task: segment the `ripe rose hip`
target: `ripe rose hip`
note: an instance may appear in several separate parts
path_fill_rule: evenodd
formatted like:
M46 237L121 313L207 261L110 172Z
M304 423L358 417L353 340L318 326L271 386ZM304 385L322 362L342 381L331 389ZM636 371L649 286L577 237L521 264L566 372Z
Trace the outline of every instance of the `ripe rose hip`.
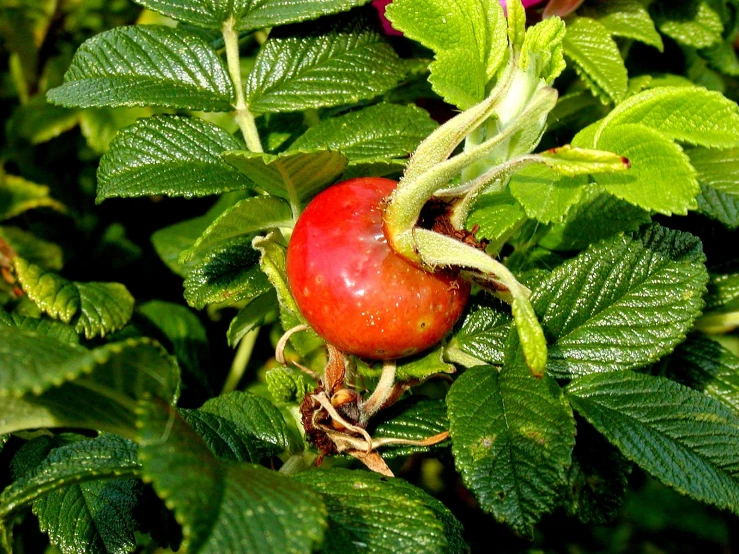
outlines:
M439 342L461 315L469 295L470 285L457 276L444 272L430 273L408 262L390 249L383 233L383 201L397 185L393 180L379 178L356 178L333 186L316 196L309 204L297 222L287 251L287 276L292 293L303 315L316 332L326 341L344 352L372 359L393 359L410 355L424 350Z

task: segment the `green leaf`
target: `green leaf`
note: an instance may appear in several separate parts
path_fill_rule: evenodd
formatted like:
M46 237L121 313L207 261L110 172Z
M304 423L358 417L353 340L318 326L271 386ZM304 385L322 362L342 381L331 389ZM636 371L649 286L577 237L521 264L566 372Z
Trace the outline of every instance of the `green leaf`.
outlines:
M729 75L734 77L739 76L739 57L734 49L733 40L723 40L721 43L713 45L700 51L700 56L707 60L709 66L726 75Z
M18 280L23 290L40 309L52 317L74 325L76 331L88 338L103 337L107 334L120 329L130 320L133 310L134 299L123 284L94 282L86 283L71 282L52 272L46 271L17 257L14 262Z
M527 29L518 64L523 71L542 80L549 86L565 68L565 62L563 56L563 40L565 36L565 23L558 17L549 17Z
M4 366L0 386L0 409L4 416L0 423L0 433L43 427L78 427L111 432L130 436L134 429L135 405L132 400L151 395L173 401L178 394L179 380L179 369L176 364L159 345L148 339L141 339L109 344L90 351L47 338L0 326L0 344L13 345L12 356L3 355Z
M697 500L737 513L739 509L739 460L734 446L739 442L739 417L731 410L719 402L701 393L664 378L622 371L612 371L598 375L591 375L574 380L567 388L567 395L574 408L625 455L653 476L672 488Z
M668 360L667 376L676 380L691 388L699 390L739 412L739 358L717 342L702 336L693 336L678 347L675 352Z
M256 237L252 243L253 247L261 253L260 266L276 290L280 309L280 316L281 324L284 330L289 330L299 325L306 324L290 292L287 280L286 269L286 249L281 240L282 236L274 232L264 237ZM301 355L306 355L324 343L311 331L293 334L290 338L292 344Z
M325 120L310 128L291 145L290 150L305 152L321 150L337 150L346 156L352 164L383 159L404 157L413 152L420 142L435 130L437 125L430 117L427 112L413 105L403 106L395 104L381 103L363 109Z
M405 67L398 56L366 18L337 16L313 23L275 29L260 50L246 84L246 99L250 109L256 113L290 111L349 104L374 97L394 87L405 74Z
M208 386L208 371L212 364L206 330L198 317L185 306L159 300L151 300L138 307L138 311L164 336L171 346L171 351L184 369L196 376L201 384Z
M657 4L653 12L655 21L660 31L681 44L697 48L704 48L712 45L722 40L723 25L719 14L712 8L710 0L684 0L680 2L661 2Z
M536 288L531 300L549 343L547 371L554 376L566 378L591 373L642 367L657 360L682 342L701 312L708 275L704 265L705 259L700 241L695 236L654 225L641 234L632 236L618 235L590 247L579 255L558 267Z
M653 21L644 5L637 0L600 0L593 10L583 10L582 13L596 20L606 28L610 34L621 37L638 41L653 46L662 52L663 48L662 38L656 29Z
M286 152L275 155L242 151L224 152L223 158L260 187L269 193L289 201L296 219L299 213L300 200L307 199L334 181L346 170L347 160L341 152L322 151L306 153L300 152Z
M190 261L194 256L239 237L275 228L293 226L293 221L290 206L281 199L268 196L259 196L245 199L240 201L217 217L200 236L191 247L183 251L180 258L184 262Z
M706 303L706 309L714 309L725 305L739 297L739 273L731 273L729 274L714 274L710 276L710 280L708 284L708 293L704 299Z
M594 95L598 96L604 103L608 102L619 103L624 97L627 91L627 83L628 77L624 62L617 45L611 36L607 28L596 20L584 17L576 17L568 22L566 32L563 43L565 56L573 62L575 70Z
M33 264L52 270L60 270L63 265L63 253L61 247L53 243L43 240L28 232L16 227L0 227L0 240L4 241L12 248L16 255L24 259Z
M99 154L104 154L108 149L111 142L119 131L135 123L137 119L151 116L155 113L153 109L146 107L126 107L124 108L90 108L79 111L79 119L80 129L90 147Z
M630 97L616 107L599 125L596 134L596 144L601 143L597 135L616 125L631 124L638 124L649 127L658 131L669 139L707 147L728 148L739 145L739 106L719 93L699 87L673 86L661 86L649 89Z
M44 207L48 207L60 212L67 211L63 205L49 196L49 188L45 186L36 184L19 177L11 175L0 174L0 220L9 219L29 210Z
M449 427L446 405L443 400L434 400L416 396L406 399L381 412L382 420L376 425L373 435L373 439L391 439L414 440L419 441L438 434L448 431ZM383 447L382 454L384 459L403 457L420 452L429 452L432 448L427 446L403 445L401 446Z
M561 391L554 380L546 376L541 379L533 378L520 354L508 349L506 363L502 371L490 366L479 366L468 370L455 381L447 396L455 464L466 486L475 493L482 509L524 536L532 536L534 525L543 515L553 509L567 478L566 470L570 464L575 432L574 419Z
M21 331L33 333L40 337L49 337L64 343L75 345L79 345L79 338L74 328L54 320L43 318L44 319L23 316L15 313L8 314L0 308L0 325L4 325L10 327L14 327Z
M650 217L648 212L604 192L598 187L591 187L589 191L585 191L579 203L570 210L562 223L551 226L539 241L539 245L552 250L563 251L577 251L617 233L635 231L642 225L650 222Z
M242 308L232 320L229 326L227 334L228 342L229 346L235 347L248 332L253 330L262 325L267 317L279 310L279 305L277 295L275 289L271 290L249 301L247 305Z
M308 392L309 388L305 380L305 375L298 371L287 367L275 367L266 372L265 378L269 391L275 403L279 403L296 402L300 403Z
M581 132L573 140L573 145L588 148L592 147L617 153L631 161L631 167L628 171L594 176L595 181L607 192L632 204L647 210L652 210L666 215L677 214L686 214L688 210L697 208L696 197L700 191L693 167L680 147L669 140L660 132L640 124L624 124L622 125L609 125L603 129L595 144L589 144L587 133Z
M698 177L701 187L701 193L697 199L699 211L710 217L716 219L731 229L739 227L739 147L728 150L721 150L701 148L687 150L691 163L698 172Z
M513 196L521 205L529 218L545 223L560 222L574 204L578 203L588 182L587 176L569 177L565 176L541 163L527 167L514 175L510 182L510 191Z
M186 277L194 265L193 261L184 264L179 261L184 251L190 249L212 222L213 220L205 215L174 224L158 230L152 234L151 240L155 250L166 266L173 272L181 277Z
M526 218L526 213L521 205L508 190L502 192L490 194L482 194L477 200L466 222L467 228L471 229L475 224L479 227L475 237L497 241L511 231Z
M295 479L322 494L328 510L328 529L320 552L328 553L343 552L411 552L415 554L450 553L466 552L467 548L461 538L461 526L450 512L439 502L421 490L399 479L389 480L375 473L342 469L334 469L325 471L302 472L295 475Z
M430 0L415 2L407 0L396 0L386 8L386 15L395 27L403 31L406 37L417 41L434 51L435 60L430 66L431 75L429 79L435 92L448 102L462 109L468 108L484 99L486 95L486 87L501 65L507 49L506 33L507 29L502 9L496 0L471 1L467 0L453 4Z
M504 350L506 339L510 331L512 319L510 313L501 302L486 296L482 300L472 303L468 313L462 322L460 330L455 334L453 341L466 353L491 364L502 365L504 360Z
M240 31L264 28L316 18L320 16L347 10L354 6L363 4L364 0L316 0L309 2L298 0L269 0L258 2L250 0L235 0L223 3L204 0L137 0L137 3L178 20L209 29L221 30L225 22L231 18L235 19L235 29Z
M224 64L213 49L201 38L182 29L159 26L136 25L112 29L99 34L83 43L78 49L64 78L64 84L46 93L50 102L68 107L84 107L155 106L206 111L231 111L235 96L234 89Z
M74 128L78 123L82 114L78 111L65 108L47 103L43 95L39 94L35 96L28 102L16 108L7 123L8 136L18 136L35 145L44 143Z
M629 160L614 153L597 150L574 148L569 145L556 147L536 155L537 159L561 175L572 177L628 170L630 166Z
M271 287L266 275L262 272L257 264L260 255L251 246L251 238L247 236L233 239L212 248L199 264L191 270L184 282L185 291L184 296L190 306L200 309L208 305L227 301L231 303L254 298L267 292Z
M191 197L218 194L226 191L247 189L253 186L249 180L222 160L221 153L227 150L234 150L244 147L238 140L219 127L198 119L178 116L159 116L139 120L133 125L121 131L111 143L108 151L101 159L97 175L98 181L97 202L114 197L133 197L155 195Z
M172 408L160 402L140 403L139 430L140 457L144 479L152 484L159 497L165 500L182 526L184 551L209 553L236 552L257 552L267 554L310 553L322 537L325 524L325 508L319 497L305 486L288 477L255 465L228 463L214 458L206 444Z

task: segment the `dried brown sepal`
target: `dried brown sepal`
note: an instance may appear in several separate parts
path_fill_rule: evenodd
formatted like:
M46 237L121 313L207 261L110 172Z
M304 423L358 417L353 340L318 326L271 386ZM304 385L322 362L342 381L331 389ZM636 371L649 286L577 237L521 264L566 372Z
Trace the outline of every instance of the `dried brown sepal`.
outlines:
M479 225L474 225L470 231L455 228L451 221L453 202L447 202L433 197L424 207L421 213L418 221L418 225L423 228L431 230L438 233L452 237L472 247L485 251L490 241L476 239L475 235L479 229Z

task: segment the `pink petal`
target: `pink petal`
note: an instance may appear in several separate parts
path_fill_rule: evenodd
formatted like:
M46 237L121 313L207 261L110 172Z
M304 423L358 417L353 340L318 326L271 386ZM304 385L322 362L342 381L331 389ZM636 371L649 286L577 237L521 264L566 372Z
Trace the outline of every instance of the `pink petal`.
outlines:
M372 3L373 6L377 11L381 21L383 30L386 35L393 36L402 36L403 34L392 27L390 23L385 17L385 10L386 6L392 2L392 0L373 0Z
M551 0L544 10L541 17L545 18L555 16L563 17L573 12L582 4L584 0Z

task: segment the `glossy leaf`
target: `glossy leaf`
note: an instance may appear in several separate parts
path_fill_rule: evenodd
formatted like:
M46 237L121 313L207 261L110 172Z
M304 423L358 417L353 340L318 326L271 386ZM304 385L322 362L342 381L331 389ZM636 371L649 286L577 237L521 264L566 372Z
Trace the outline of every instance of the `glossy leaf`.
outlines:
M374 429L373 439L383 439L387 438L419 441L450 430L445 401L416 397L396 403L391 409L383 410L382 419ZM420 452L429 452L432 447L411 445L396 445L383 447L381 452L384 459L388 459L411 455ZM447 442L442 442L439 446L445 446Z
M139 425L140 459L142 463L144 479L151 482L159 497L164 499L182 525L183 539L182 549L186 551L213 553L244 551L271 554L294 553L310 553L321 540L325 523L325 508L319 496L289 477L252 464L223 462L214 457L206 444L171 407L159 402L141 403Z
M666 229L655 225L634 236L618 235L590 247L579 255L558 267L536 289L531 300L549 343L547 371L558 377L571 377L584 374L642 367L655 361L681 343L701 312L708 275L700 241L692 235Z
M454 337L453 342L466 353L490 364L502 365L504 360L504 350L507 337L510 331L512 319L510 313L501 302L485 298L485 300L471 303L468 314L464 317L459 330Z
M704 48L720 42L722 38L723 25L720 16L712 6L712 2L705 0L688 0L681 2L670 2L658 4L654 12L655 21L660 31L680 43L696 48Z
M467 220L467 227L471 229L474 224L478 226L477 238L496 241L514 229L519 224L526 219L526 213L521 205L508 190L498 193L484 194L479 197Z
M26 332L29 332L41 337L48 337L68 344L75 345L79 345L79 337L73 327L51 319L23 316L16 313L9 314L0 308L0 324Z
M179 116L159 116L140 120L118 134L101 160L97 175L98 181L97 202L114 197L135 197L153 195L192 197L216 194L228 191L248 189L252 186L251 181L220 159L223 151L243 148L238 140L219 127L198 119Z
M51 90L47 96L50 102L69 107L82 107L157 106L207 111L230 111L235 95L232 83L223 62L212 48L201 38L182 29L161 26L137 25L117 28L101 33L88 40L79 47L65 76L63 85Z
M578 203L588 182L587 176L570 177L561 175L556 171L544 165L537 164L524 169L513 176L509 185L511 194L521 205L529 218L538 220L543 223L557 223L561 221L573 205Z
M574 408L626 456L665 484L693 498L737 513L739 504L739 461L735 447L739 438L739 418L734 411L714 399L664 378L622 371L604 373L575 379L567 388L567 395Z
M663 49L663 41L656 29L655 24L644 5L637 0L602 0L596 4L593 10L583 10L584 14L595 19L609 31L612 35L635 40L656 47L661 53Z
M404 66L395 52L372 27L368 21L361 17L349 18L340 16L313 23L276 29L260 50L246 84L246 100L251 110L256 113L292 111L349 104L374 97L394 87L405 74Z

